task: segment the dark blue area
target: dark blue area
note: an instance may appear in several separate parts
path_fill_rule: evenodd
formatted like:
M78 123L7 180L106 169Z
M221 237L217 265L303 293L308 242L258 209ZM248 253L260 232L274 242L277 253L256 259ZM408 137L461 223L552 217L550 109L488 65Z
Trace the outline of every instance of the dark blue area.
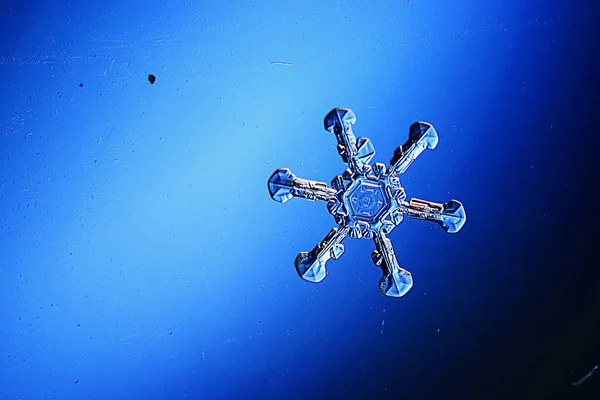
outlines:
M21 2L8 0L0 8L0 399L334 399L339 398L430 399L584 399L600 394L598 375L574 389L573 385L600 360L599 213L600 10L590 2L527 1L481 2L468 1L260 2ZM292 265L298 251L309 251L335 223L323 205L295 199L281 206L268 198L267 179L278 167L288 167L300 177L328 182L345 168L335 148L335 137L323 130L323 117L334 107L349 107L357 114L356 135L370 137L377 151L374 161L387 163L415 120L431 122L441 137L437 149L423 153L403 178L408 196L441 202L456 198L464 204L469 219L460 234L447 235L436 225L407 219L390 234L400 263L414 274L414 287L403 299L386 299L377 288L381 272L370 263L371 241L347 239L344 257L328 264L329 276L318 286L300 281Z

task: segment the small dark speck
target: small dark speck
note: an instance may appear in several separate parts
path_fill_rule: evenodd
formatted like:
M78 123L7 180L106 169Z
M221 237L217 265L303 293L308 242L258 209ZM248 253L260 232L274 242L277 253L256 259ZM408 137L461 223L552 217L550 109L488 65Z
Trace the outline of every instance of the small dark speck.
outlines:
M81 83L80 82L79 87L83 87L84 85L85 84Z
M81 325L79 324L77 324L78 329Z
M69 255L73 255L72 251L71 253L70 251Z
M79 382L79 380L75 380L75 384L78 384Z
M148 81L152 84L154 84L156 80L156 78L153 74L149 74L148 77Z
M173 335L173 332L170 332L169 335Z
M54 305L54 303L50 303L52 304L49 306L53 307Z

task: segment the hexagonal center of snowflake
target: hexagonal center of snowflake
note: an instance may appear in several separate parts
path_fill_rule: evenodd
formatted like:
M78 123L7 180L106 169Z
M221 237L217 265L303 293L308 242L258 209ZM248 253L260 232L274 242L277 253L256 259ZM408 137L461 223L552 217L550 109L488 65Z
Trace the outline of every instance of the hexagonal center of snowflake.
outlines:
M370 222L368 223L376 222L381 215L389 206L389 202L385 193L383 184L359 178L359 180L355 181L347 190L344 196L344 202L351 217L355 219Z

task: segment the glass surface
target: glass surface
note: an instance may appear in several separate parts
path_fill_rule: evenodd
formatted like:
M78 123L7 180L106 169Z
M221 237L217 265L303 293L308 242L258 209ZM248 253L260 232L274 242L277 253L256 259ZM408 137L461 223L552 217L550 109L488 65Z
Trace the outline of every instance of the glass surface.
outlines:
M0 2L0 400L77 399L103 400L360 399L598 399L600 322L600 221L595 209L599 198L600 142L600 1L363 0L81 1L4 0Z

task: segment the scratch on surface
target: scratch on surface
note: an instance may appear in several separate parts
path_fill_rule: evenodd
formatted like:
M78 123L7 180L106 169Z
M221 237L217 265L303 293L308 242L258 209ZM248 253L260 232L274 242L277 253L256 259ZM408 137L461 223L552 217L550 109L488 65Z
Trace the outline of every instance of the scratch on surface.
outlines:
M579 386L592 377L592 376L598 369L598 365L597 365L587 374L578 381L574 383L573 382L573 386Z
M293 66L293 63L284 61L271 61L270 64L272 65L289 66L289 67Z
M206 288L208 288L208 283L206 277L206 268L203 258L204 257L200 257L200 261L202 266L203 274L205 285Z

